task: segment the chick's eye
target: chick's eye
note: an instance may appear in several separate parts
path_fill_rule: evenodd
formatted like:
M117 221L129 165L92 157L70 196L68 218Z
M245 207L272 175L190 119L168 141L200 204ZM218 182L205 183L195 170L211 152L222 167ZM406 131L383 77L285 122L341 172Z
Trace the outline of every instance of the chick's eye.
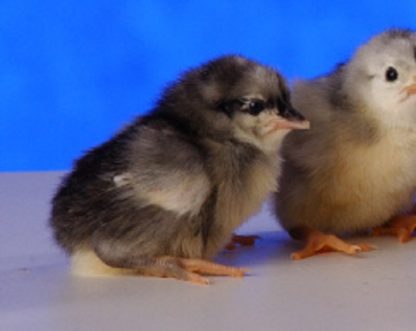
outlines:
M386 71L385 75L386 81L391 82L395 81L397 80L399 75L397 70L394 68L393 67L389 67Z
M263 101L257 100L253 100L249 102L248 109L250 114L253 115L258 115L261 111L265 109L265 104Z

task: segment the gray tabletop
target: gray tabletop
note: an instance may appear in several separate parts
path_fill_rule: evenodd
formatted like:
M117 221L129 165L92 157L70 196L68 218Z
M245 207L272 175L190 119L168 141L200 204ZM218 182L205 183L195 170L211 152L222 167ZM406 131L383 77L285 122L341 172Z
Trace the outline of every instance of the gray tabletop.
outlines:
M280 231L265 205L262 211L246 223L239 232L261 235L255 247L222 252L216 260L226 264L248 267L252 272L244 279L214 278L211 286L199 286L178 281L143 277L81 278L69 275L67 258L52 242L47 225L50 199L62 173L45 173L0 173L0 330L29 330L33 331L64 330L240 330L416 330L415 313L416 296L413 292L416 286L416 239L404 245L391 238L363 238L379 248L375 251L354 257L330 253L299 261L290 261L290 253L298 247L284 232Z

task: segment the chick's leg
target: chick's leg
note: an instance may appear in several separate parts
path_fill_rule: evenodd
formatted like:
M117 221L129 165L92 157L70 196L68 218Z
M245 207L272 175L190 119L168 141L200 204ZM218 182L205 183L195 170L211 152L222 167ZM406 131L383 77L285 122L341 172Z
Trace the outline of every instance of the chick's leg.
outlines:
M302 229L302 237L306 242L305 247L301 250L294 252L291 256L292 259L297 260L306 258L320 253L333 251L345 253L349 255L354 255L360 252L365 252L374 249L374 247L370 245L366 244L358 244L354 245L348 243L334 235L326 234L316 230L308 229Z
M236 245L247 246L252 246L254 245L256 240L260 238L259 236L255 235L241 235L233 234L231 241L224 247L228 250L234 250L236 247Z
M199 284L209 284L209 280L201 275L213 275L237 277L243 277L247 270L226 266L205 260L170 256L156 256L150 257L137 254L133 246L127 247L114 240L107 241L101 240L96 243L95 253L100 260L106 265L111 268L116 268L122 271L121 273L151 276L166 278L173 278Z
M403 215L395 217L386 224L382 226L374 228L372 232L375 236L386 235L390 235L397 236L400 242L404 243L410 240L412 236L416 229L416 215Z

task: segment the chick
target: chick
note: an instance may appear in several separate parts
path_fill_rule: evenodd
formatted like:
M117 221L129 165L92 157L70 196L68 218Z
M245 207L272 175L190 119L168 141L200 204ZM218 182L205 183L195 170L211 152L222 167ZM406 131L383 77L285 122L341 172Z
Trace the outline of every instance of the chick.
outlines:
M242 276L245 270L216 264L209 261L231 240L233 231L250 215L257 210L268 193L276 189L279 164L276 154L284 137L290 130L308 128L308 122L291 107L288 90L282 77L273 69L239 56L225 56L207 63L182 75L179 80L166 89L154 109L147 115L139 118L107 142L93 149L76 162L74 169L64 180L53 199L51 223L57 242L72 256L73 272L80 274L134 274L173 278L203 284L209 283L202 274Z
M350 61L340 66L329 75L295 84L293 92L293 105L310 120L311 130L304 132L292 132L286 138L282 147L284 161L279 191L276 195L275 212L281 224L294 238L307 241L305 248L293 254L291 258L298 259L313 255L322 250L334 250L351 254L371 250L371 246L365 244L351 245L335 235L354 233L383 225L395 216L407 211L412 206L416 185L416 36L413 31L394 29L380 34L358 49ZM388 227L396 230L377 230L377 232L412 232L416 223L414 216L409 222L408 218L393 221Z

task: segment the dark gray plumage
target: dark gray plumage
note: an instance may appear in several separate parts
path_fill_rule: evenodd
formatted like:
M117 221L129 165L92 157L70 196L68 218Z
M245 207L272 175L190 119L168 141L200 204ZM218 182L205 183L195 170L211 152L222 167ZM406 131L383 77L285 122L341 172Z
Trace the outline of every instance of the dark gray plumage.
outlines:
M147 115L139 118L109 141L95 148L77 161L72 172L66 177L53 200L51 223L57 242L72 256L75 271L79 273L133 273L176 278L201 283L208 281L194 272L238 276L243 275L243 270L218 265L201 259L211 259L231 239L233 231L251 214L256 211L267 194L275 189L278 170L277 151L284 136L291 128L307 128L307 121L291 107L288 90L282 77L272 69L239 56L227 56L212 61L186 73L175 83L166 89L156 107Z

